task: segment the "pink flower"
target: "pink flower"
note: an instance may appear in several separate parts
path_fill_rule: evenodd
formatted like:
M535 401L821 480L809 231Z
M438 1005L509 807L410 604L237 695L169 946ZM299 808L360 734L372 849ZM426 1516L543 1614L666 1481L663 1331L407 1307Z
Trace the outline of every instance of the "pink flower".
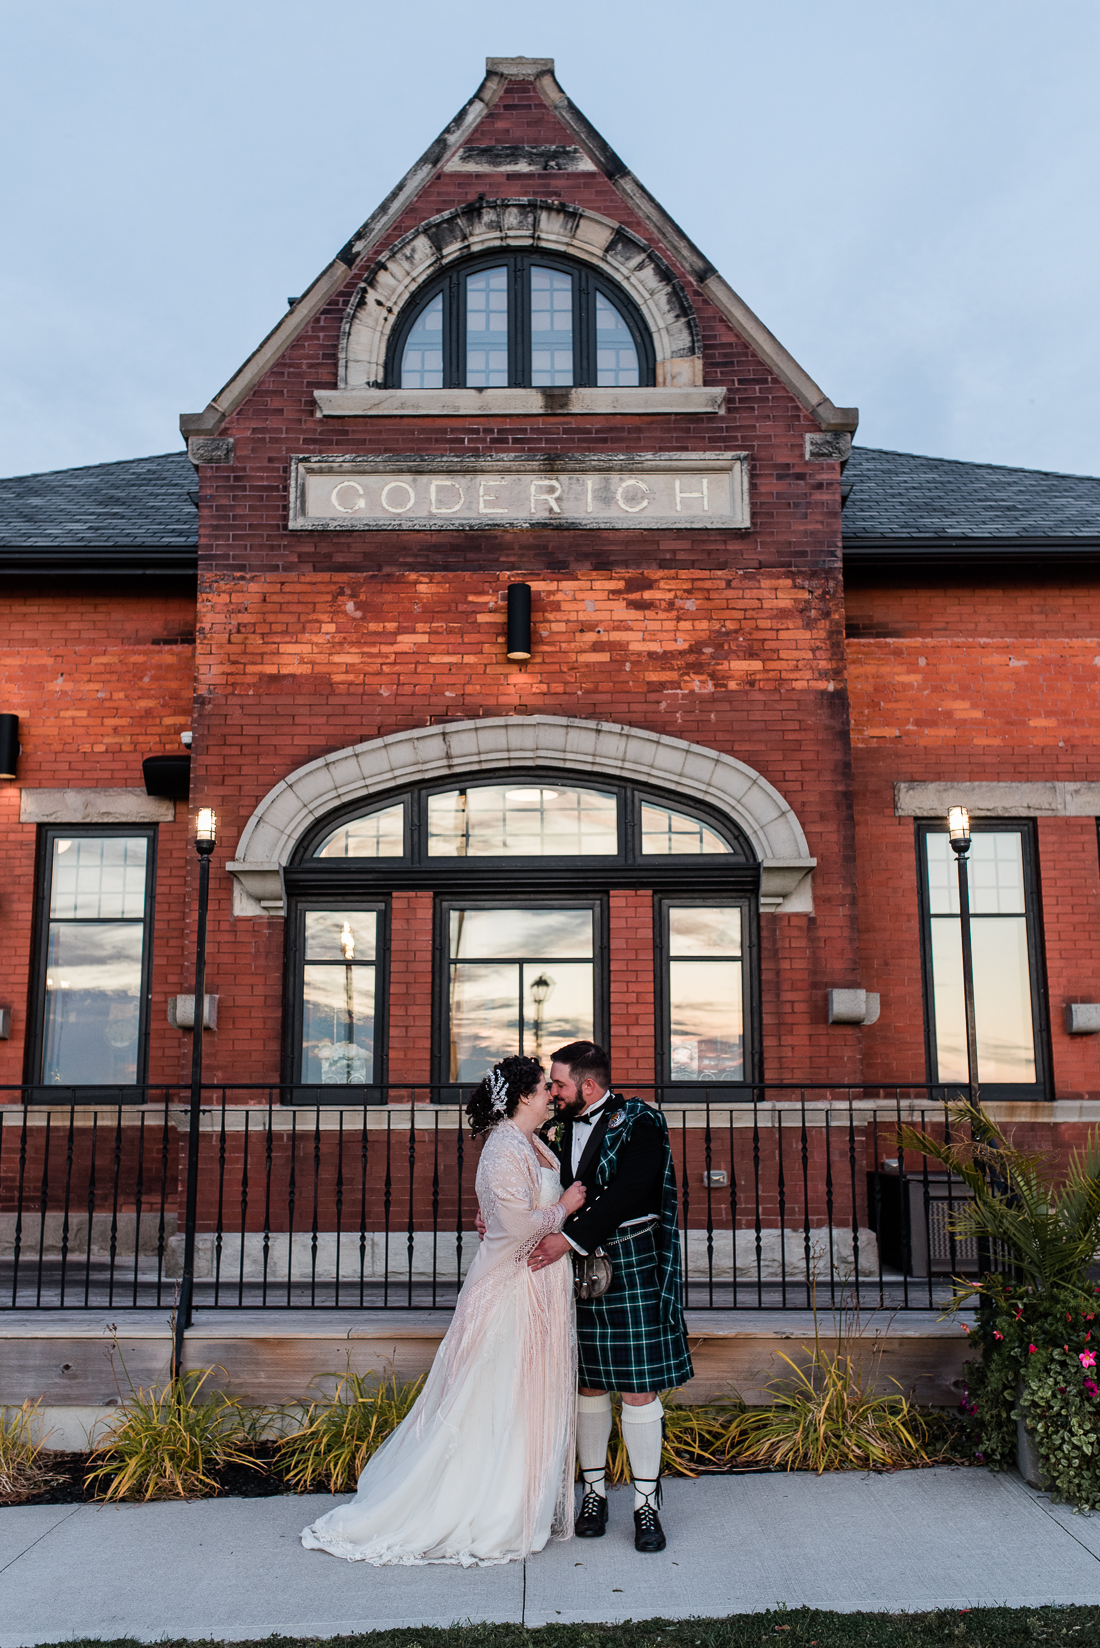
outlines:
M961 1324L962 1330L964 1333L969 1334L971 1330L967 1324Z
M1096 1366L1096 1353L1092 1350L1080 1352L1078 1358L1084 1368L1092 1368Z
M997 1340L1003 1340L1003 1334L995 1330L994 1329L993 1337Z
M1100 1395L1100 1387L1091 1379L1084 1380L1084 1387L1089 1396L1094 1398Z
M1029 1354L1036 1353L1038 1348L1033 1344L1029 1344L1028 1351L1029 1349Z

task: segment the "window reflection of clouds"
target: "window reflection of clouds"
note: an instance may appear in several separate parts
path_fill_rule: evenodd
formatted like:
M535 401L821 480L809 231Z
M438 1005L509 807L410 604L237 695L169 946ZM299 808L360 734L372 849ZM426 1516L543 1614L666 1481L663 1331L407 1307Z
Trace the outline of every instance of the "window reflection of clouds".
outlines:
M591 958L593 951L593 913L591 909L495 909L452 909L449 924L450 975L449 990L450 1034L449 1079L465 1081L479 1079L488 1065L509 1053L520 1052L545 1059L548 1050L563 1041L592 1036L594 1023L594 979ZM539 1003L531 986L542 980Z
M453 957L487 959L498 957L588 957L592 955L593 935L593 916L590 908L575 909L476 909L452 910L450 914L451 953Z
M1023 840L1019 830L974 832L968 863L979 1082L1033 1084L1036 1076L1029 953L1025 906ZM967 1066L957 863L946 833L929 831L925 837L931 923L931 956L937 1075L940 1081L967 1081Z
M689 815L643 802L641 809L641 837L643 854L728 854L731 850L726 842L712 829L700 820Z
M146 871L148 844L146 837L76 837L54 839L50 895L50 915L56 919L143 919L145 910Z
M673 906L668 911L669 937L668 985L671 1079L687 1081L740 1081L744 1076L743 976L741 959L741 909L737 906Z
M344 928L349 928L354 946L353 959L358 962L375 960L377 944L377 911L350 910L346 911L306 911L305 922L305 943L307 960L331 960L339 962L348 959L345 952Z
M305 965L303 976L303 1082L337 1085L371 1082L374 1075L375 968L371 966L343 966Z
M342 825L325 838L313 855L319 858L377 858L400 857L404 856L404 805L399 803Z
M602 792L541 786L482 786L430 796L428 806L428 856L574 856L618 853L616 796Z

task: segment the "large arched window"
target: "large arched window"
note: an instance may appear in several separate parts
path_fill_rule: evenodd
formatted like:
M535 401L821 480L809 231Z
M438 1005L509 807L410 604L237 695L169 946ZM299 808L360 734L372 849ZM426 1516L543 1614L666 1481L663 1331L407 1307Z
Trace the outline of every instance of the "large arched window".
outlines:
M432 1078L443 1093L479 1080L490 1060L516 1050L545 1058L555 1045L584 1036L606 1040L614 1017L626 1013L645 1046L644 1067L655 1063L658 1081L691 1092L756 1079L754 1022L758 865L746 840L731 822L694 803L597 779L541 771L451 779L342 809L312 827L285 872L288 898L288 1083L308 1089L375 1085L384 1097L390 954L413 955L423 978L431 961ZM627 953L611 934L611 916L628 905L648 934ZM409 891L432 896L415 901L425 928L410 933L409 900L401 901L400 929L394 939L394 898ZM652 983L638 986L635 947L655 955Z
M501 252L457 265L418 293L395 330L386 372L389 386L409 389L606 386L641 386L653 384L653 351L650 337L633 303L616 285L582 263L537 253Z

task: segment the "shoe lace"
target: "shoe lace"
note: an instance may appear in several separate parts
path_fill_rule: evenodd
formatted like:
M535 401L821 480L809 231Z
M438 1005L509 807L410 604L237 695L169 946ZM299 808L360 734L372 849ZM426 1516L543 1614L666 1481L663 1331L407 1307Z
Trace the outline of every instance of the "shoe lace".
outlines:
M602 1497L593 1489L589 1489L583 1496L579 1513L581 1517L592 1516L598 1517L601 1512Z
M655 1508L647 1502L636 1512L642 1531L649 1532L654 1531L657 1519Z

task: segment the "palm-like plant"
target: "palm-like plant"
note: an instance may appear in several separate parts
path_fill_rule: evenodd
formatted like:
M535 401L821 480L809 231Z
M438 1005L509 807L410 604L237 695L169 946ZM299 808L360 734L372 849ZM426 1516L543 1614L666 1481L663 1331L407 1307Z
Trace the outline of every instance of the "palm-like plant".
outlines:
M978 1103L960 1103L950 1112L962 1135L954 1140L937 1140L928 1133L906 1126L899 1131L899 1142L905 1149L918 1151L944 1165L970 1188L973 1199L959 1206L952 1216L951 1229L957 1238L976 1238L1005 1254L1024 1282L1041 1293L1086 1293L1086 1272L1100 1246L1100 1134L1091 1132L1082 1150L1072 1152L1063 1182L1057 1185L1043 1157L1016 1148ZM963 1287L956 1303L981 1288Z

